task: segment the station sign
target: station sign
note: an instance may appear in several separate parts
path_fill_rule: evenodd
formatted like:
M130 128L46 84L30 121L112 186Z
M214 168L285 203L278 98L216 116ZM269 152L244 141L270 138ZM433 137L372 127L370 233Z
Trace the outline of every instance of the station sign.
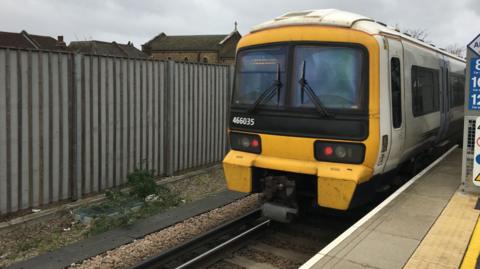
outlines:
M469 48L474 52L475 52L477 56L480 56L480 33L473 41L469 43L468 48Z
M468 109L471 110L480 110L480 58L471 58L470 61L470 70L469 91L469 96Z
M473 174L473 184L477 186L480 186L480 117L477 117L475 125L475 140L474 147Z

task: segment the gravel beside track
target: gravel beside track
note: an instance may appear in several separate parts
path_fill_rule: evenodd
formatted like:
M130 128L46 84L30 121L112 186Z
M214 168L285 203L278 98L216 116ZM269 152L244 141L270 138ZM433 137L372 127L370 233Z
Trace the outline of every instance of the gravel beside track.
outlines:
M149 235L144 238L138 240L84 261L82 263L73 265L69 268L127 268L158 253L163 250L170 248L209 230L225 222L248 212L259 206L261 202L258 195L251 195L223 207L215 209L206 213L193 217L155 233Z
M298 218L293 222L288 224L274 223L265 232L258 236L245 242L242 247L236 250L224 252L222 256L216 258L217 261L207 268L231 268L225 266L231 264L236 265L232 268L256 268L283 269L298 268L312 256L334 239L358 219L359 216L352 217L319 215L321 216L306 216Z

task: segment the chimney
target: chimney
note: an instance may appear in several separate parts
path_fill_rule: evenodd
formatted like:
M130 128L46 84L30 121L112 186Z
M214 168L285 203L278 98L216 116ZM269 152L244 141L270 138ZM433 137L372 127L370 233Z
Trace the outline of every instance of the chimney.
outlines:
M65 49L66 47L66 43L64 41L64 37L62 36L57 36L57 38L56 47L60 49Z

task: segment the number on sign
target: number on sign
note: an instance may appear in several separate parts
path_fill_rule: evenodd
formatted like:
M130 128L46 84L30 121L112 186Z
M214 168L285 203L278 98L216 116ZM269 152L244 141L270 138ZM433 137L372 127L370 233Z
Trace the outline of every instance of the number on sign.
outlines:
M472 77L471 79L473 83L473 88L475 88L480 87L480 77L476 78L478 77Z
M480 106L480 94L473 94L471 95L472 99L472 105L479 106Z
M475 68L478 72L479 70L480 72L480 59L478 59L477 61L476 59Z

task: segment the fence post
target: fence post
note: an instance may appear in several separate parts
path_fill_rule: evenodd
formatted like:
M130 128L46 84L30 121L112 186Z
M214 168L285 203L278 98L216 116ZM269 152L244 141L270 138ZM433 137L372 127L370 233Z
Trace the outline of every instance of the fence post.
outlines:
M79 138L77 134L77 106L77 96L79 76L78 68L77 67L79 54L70 54L69 59L69 68L70 66L68 96L69 102L68 107L69 129L69 144L69 181L70 193L69 195L72 200L78 200L78 192L77 183L78 179L77 174L77 160L78 158L77 153L79 149L76 147L78 146L77 142Z
M234 75L235 69L233 65L230 65L228 69L228 87L226 96L226 100L224 100L226 107L227 107L226 112L227 113L226 118L226 129L224 130L226 137L225 142L226 140L225 147L225 151L227 154L230 148L229 140L228 131L230 120L230 105L233 92L234 82Z
M166 174L169 176L173 175L174 171L174 163L173 158L174 154L173 135L174 107L173 103L174 101L174 83L175 61L167 61L165 80L166 78L166 84L163 107L164 111L165 122L165 126L163 126L164 136L164 144L165 148L163 157L164 159L164 166L166 169Z

